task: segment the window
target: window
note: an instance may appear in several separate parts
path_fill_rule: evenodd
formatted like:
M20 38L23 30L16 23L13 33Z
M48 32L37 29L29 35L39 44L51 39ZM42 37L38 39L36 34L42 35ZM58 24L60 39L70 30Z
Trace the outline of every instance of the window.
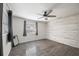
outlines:
M34 34L36 33L36 22L34 21L27 21L26 25L26 29L27 33L31 34L29 33Z

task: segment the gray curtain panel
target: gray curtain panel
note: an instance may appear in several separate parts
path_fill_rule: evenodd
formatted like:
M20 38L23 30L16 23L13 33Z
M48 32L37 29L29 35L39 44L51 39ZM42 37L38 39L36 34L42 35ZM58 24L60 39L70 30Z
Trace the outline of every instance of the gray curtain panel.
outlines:
M8 41L11 41L12 43L12 47L14 47L13 37L13 33L12 22L12 10L8 10L8 31L9 29L8 37Z
M24 19L24 27L23 36L27 36L26 29L26 21Z
M38 22L36 22L36 35L38 35Z

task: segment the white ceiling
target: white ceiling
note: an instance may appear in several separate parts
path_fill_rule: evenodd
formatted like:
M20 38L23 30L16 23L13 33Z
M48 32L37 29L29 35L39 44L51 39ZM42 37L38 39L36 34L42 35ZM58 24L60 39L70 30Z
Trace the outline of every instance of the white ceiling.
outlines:
M43 12L44 10L48 10L53 8L56 4L54 3L12 3L14 4L10 4L13 8L14 11L13 14L19 16L30 19L35 20L43 20L41 19L37 19L42 16L38 15L38 14Z
M79 4L77 3L61 3L63 4L59 3L14 3L10 4L13 8L12 7L13 11L14 16L15 15L29 19L36 20L40 20L44 21L44 19L37 19L42 16L37 15L39 14L37 13L41 13L45 10L49 10L51 9L54 11L50 14L55 14L57 17L55 18L61 17L67 16L72 14L79 13ZM52 19L56 19L54 18L52 18Z

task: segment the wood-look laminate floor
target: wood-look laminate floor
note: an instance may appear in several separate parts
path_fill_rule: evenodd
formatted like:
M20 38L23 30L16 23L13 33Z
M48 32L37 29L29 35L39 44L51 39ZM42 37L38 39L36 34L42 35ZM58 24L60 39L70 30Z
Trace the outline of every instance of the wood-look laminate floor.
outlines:
M33 41L21 44L13 48L12 49L9 55L10 56L79 56L79 48L75 48L70 46L59 43L57 43L57 42L45 39L41 40Z

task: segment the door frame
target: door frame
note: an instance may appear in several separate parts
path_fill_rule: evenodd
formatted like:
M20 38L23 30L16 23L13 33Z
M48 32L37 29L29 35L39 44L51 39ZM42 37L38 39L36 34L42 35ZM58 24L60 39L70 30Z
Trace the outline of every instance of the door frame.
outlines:
M3 3L0 3L0 56L3 56L3 48L2 37L2 22L3 10Z

